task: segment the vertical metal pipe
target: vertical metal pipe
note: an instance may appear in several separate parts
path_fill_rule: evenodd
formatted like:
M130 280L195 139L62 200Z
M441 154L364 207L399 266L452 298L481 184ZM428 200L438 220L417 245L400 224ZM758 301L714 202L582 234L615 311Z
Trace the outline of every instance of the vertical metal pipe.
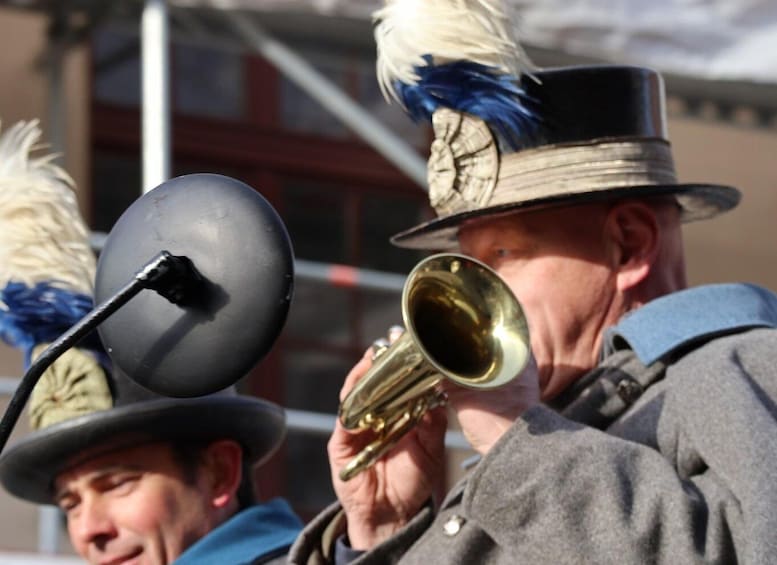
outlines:
M65 152L65 116L63 111L64 99L62 68L64 61L63 52L64 46L59 38L51 37L48 55L48 62L47 73L48 83L47 112L48 132L47 136L52 152L57 154L57 160L60 165L64 165L60 156Z
M47 137L53 153L57 154L56 160L64 167L64 161L62 157L66 149L65 134L66 127L64 107L65 101L65 94L63 86L63 69L66 47L64 39L67 31L67 11L60 8L52 11L50 15L46 73L48 86L47 99ZM39 553L52 555L58 553L59 549L60 520L59 509L53 506L42 505L38 507L37 536L37 549Z
M141 23L142 65L142 127L143 193L147 192L169 178L171 145L170 140L170 116L168 19L167 6L165 0L146 0Z
M45 554L57 554L59 550L60 510L57 506L43 505L38 507L38 552Z

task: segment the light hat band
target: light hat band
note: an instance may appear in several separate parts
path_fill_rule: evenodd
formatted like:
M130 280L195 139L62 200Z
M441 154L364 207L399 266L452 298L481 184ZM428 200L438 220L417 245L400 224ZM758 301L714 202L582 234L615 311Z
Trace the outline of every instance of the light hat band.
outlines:
M678 184L670 144L662 138L628 138L591 140L585 143L549 145L499 156L495 141L484 121L476 117L445 108L436 111L433 118L436 139L433 144L428 169L431 203L439 216L470 211L493 206L569 194L588 193L635 186L664 186Z
M588 192L631 186L666 185L677 184L677 179L669 143L661 139L636 139L624 141L603 141L571 146L546 146L540 149L524 151L519 153L503 155L499 177L489 204L496 205L524 199L576 192L582 189Z

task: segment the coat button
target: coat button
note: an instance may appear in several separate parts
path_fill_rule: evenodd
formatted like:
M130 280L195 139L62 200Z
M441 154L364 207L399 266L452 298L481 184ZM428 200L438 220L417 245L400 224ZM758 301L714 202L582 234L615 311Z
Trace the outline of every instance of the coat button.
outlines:
M454 536L459 533L464 522L465 522L464 518L457 515L453 515L444 523L443 528L443 532L448 536Z
M644 389L641 384L634 380L629 378L625 378L617 384L616 391L621 400L628 405L630 405L636 401L640 397L644 391Z

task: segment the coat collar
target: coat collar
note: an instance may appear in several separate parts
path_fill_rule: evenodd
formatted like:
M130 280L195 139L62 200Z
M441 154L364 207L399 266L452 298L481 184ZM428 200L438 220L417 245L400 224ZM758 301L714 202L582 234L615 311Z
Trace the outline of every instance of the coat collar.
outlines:
M700 341L756 327L777 327L777 296L770 291L758 286L749 284L715 284L696 287L673 293L657 299L628 314L615 326L606 331L602 358L624 347L632 349L645 365L649 365L681 347L688 346Z
M192 565L204 563L227 563L236 565L249 564L259 557L285 550L292 544L302 527L302 523L293 512L285 500L278 498L263 504L253 506L240 512L189 547L173 564L178 565Z

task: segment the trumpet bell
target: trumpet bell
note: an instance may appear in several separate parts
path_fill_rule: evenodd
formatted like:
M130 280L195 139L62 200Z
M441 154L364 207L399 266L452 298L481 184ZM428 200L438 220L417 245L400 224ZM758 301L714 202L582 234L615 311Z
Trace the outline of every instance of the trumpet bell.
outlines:
M425 359L443 376L462 386L483 389L496 388L513 379L524 368L529 356L529 333L522 307L507 285L492 269L473 259L458 254L439 254L419 263L409 276L403 291L402 306L404 322Z
M341 479L347 480L376 461L418 421L426 410L440 404L439 382L444 378L462 386L477 389L490 389L502 386L517 376L527 364L530 354L528 325L520 304L504 281L485 264L462 255L446 253L431 256L416 265L407 278L402 295L402 313L406 332L375 360L373 365L341 403L339 413L343 426L348 429L372 429L379 436L340 472Z

